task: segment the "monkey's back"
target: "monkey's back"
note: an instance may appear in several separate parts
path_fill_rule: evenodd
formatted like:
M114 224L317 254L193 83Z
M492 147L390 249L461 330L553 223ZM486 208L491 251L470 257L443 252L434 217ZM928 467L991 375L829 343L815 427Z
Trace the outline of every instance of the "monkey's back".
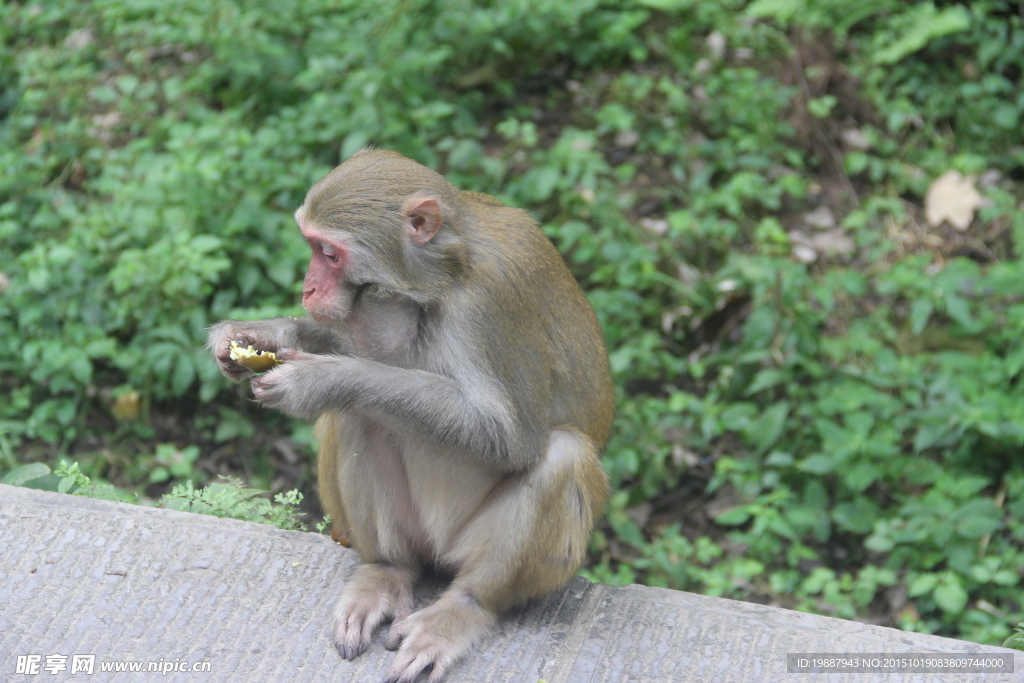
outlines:
M614 405L613 389L604 340L595 312L557 250L526 211L505 206L487 195L464 193L477 218L473 225L481 234L470 242L477 246L471 266L485 284L488 307L499 307L506 329L499 331L505 343L510 344L508 357L496 358L503 380L518 390L523 382L541 383L540 397L549 403L551 428L567 424L581 430L602 449L609 435ZM544 375L524 370L525 366L544 368ZM538 394L535 385L526 394Z

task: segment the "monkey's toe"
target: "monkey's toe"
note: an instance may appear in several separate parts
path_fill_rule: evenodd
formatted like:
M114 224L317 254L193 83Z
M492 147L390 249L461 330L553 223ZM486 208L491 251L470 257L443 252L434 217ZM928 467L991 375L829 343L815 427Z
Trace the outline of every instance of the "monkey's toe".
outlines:
M397 650L408 634L411 625L415 622L409 619L412 613L406 610L401 613L396 615L391 624L384 645L386 650L393 651Z
M336 647L340 655L343 659L351 661L366 651L369 643L358 642L360 643L354 644L337 643Z
M420 673L429 670L433 671L429 679L432 683L442 680L452 662L447 666L439 665L431 655L425 652L417 653L400 653L396 657L396 661L389 670L383 683L413 683Z
M367 650L371 641L373 632L381 620L370 618L365 618L351 620L344 618L339 619L335 628L335 645L341 657L347 660L352 660Z
M405 634L398 624L394 624L389 631L384 644L386 650L393 651L398 649L405 635Z
M367 650L371 642L373 634L381 621L379 617L354 620L350 623L339 623L336 628L335 635L336 648L341 656L347 660L353 660Z

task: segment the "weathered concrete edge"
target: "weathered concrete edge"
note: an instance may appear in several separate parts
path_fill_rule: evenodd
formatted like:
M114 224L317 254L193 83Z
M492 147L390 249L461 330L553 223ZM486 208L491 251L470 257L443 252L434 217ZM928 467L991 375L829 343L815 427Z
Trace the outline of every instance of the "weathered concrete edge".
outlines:
M158 517L164 521L168 520L201 525L240 533L287 538L292 541L299 541L334 545L333 539L325 535L311 532L283 530L271 525L149 506L108 500L99 500L80 496L0 484L0 504L8 500L17 500L30 503L83 509L100 512L110 511L112 505L118 512L148 517Z
M566 639L560 648L562 656L558 671L567 670L573 666L599 604L604 602L634 599L663 604L688 612L695 610L739 617L760 622L768 627L857 636L871 640L896 640L917 651L977 653L1013 653L1020 665L1020 653L1014 650L932 635L901 631L897 629L724 598L713 597L661 588L636 585L617 588L590 583L578 577L573 582L584 594L578 620L571 625ZM35 505L82 509L102 513L116 512L155 520L204 527L238 535L280 538L295 542L333 546L333 550L355 555L354 551L337 547L328 536L316 533L282 530L269 525L179 511L10 486L0 484L0 506L6 501L18 501Z
M893 635L902 636L906 644L926 650L932 649L937 652L946 651L955 646L958 652L1001 652L1022 655L1021 651L941 636L921 633L823 615L797 611L782 607L765 605L662 588L632 584L615 590L625 592L641 591L645 600L690 609L699 606L702 611L724 614L734 614L740 609L746 618L767 624L784 622L786 627L793 629L868 636Z
M702 610L732 615L740 610L747 619L762 616L765 623L777 622L779 617L785 617L787 626L815 631L823 630L856 634L867 634L877 629L887 633L900 633L912 638L915 646L933 641L936 648L947 647L955 643L966 651L988 651L1018 652L1014 650L928 634L902 631L898 629L778 607L637 584L616 588L593 583L595 590L587 590L587 604L580 614L592 615L606 588L620 592L641 593L645 599L671 605L692 608L699 605ZM99 512L108 511L111 504L125 513L148 516L246 534L286 538L291 541L298 541L335 546L335 542L326 535L310 532L282 530L271 525L168 509L91 498L0 484L0 502L16 499L33 503L86 509ZM353 550L336 547L341 552L356 554Z

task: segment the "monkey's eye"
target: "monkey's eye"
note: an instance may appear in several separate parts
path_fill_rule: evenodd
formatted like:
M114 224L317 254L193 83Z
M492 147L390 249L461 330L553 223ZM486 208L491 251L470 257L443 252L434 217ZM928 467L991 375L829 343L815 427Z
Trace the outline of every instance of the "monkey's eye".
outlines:
M326 243L322 242L320 244L323 255L330 260L336 262L338 259L338 254L336 250L330 245Z

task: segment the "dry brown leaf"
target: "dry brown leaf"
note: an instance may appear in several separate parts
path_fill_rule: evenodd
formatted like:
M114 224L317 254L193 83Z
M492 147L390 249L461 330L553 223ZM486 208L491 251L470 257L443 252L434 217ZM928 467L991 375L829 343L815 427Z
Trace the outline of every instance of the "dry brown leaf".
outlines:
M665 235L668 231L670 226L667 220L663 219L641 218L639 222L643 228L656 235L661 236Z
M828 206L822 205L803 215L803 222L807 225L816 229L825 230L835 227L836 221L833 213Z
M843 229L838 229L830 230L813 235L810 239L812 246L819 252L832 255L847 256L853 252L855 248L855 242L847 235Z
M986 205L986 199L974 188L974 176L965 176L955 170L949 170L934 181L929 188L925 197L925 212L928 223L933 227L938 227L945 221L958 230L963 231L967 229L973 219L976 209Z

